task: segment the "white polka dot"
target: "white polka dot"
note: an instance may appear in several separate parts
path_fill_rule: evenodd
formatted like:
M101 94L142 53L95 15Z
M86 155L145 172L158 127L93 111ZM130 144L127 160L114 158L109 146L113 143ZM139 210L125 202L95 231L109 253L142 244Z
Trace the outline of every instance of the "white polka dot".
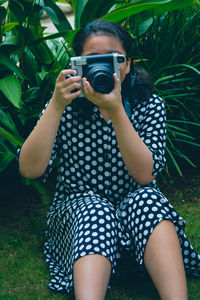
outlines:
M147 198L148 196L147 192L146 194L145 192L142 196L142 198Z
M98 252L100 251L99 247L95 247L94 250Z
M153 215L152 213L148 215L148 218L151 219L154 217L154 213Z

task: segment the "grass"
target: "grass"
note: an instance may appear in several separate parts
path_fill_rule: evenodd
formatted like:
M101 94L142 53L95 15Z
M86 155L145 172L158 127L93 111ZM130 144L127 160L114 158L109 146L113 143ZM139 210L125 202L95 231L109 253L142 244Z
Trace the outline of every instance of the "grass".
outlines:
M36 192L30 188L20 185L17 178L11 177L9 186L7 177L5 181L7 185L1 179L0 200L1 207L0 214L0 299L27 300L46 299L53 300L70 299L68 296L56 293L46 289L50 279L48 269L43 254L43 247L47 207L42 205ZM161 188L170 201L179 212L185 219L187 223L186 232L195 249L200 253L200 172L196 172L187 176L162 183ZM148 276L142 277L135 276L129 280L124 280L114 283L112 289L108 292L106 300L157 300L159 297L153 284ZM188 282L189 300L200 300L200 279L188 278Z

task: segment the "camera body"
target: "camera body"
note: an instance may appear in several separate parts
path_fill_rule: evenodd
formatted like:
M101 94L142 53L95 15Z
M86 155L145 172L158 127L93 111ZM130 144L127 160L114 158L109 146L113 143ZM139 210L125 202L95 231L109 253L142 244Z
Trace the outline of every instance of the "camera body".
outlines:
M109 93L113 90L114 86L114 79L113 75L115 72L120 80L120 64L126 61L126 57L124 55L117 53L112 53L110 54L94 55L74 57L71 58L71 68L76 71L76 76L85 77L89 82L95 91L104 94ZM79 97L84 97L83 90ZM121 89L121 83L120 86ZM81 88L82 90L82 85Z

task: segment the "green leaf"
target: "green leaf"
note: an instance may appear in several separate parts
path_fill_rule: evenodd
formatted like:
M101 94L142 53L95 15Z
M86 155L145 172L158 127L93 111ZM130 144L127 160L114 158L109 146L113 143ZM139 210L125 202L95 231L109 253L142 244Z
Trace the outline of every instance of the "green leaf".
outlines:
M5 7L0 7L0 24L2 24L6 16L6 12L7 12Z
M2 5L8 1L6 0L0 0L0 5Z
M177 154L182 158L183 158L192 166L196 168L196 165L190 160L188 156L183 153L178 149L176 149Z
M52 8L50 7L45 7L45 10L47 14L50 18L54 24L55 25L59 25L59 22L56 14Z
M13 159L15 159L15 155L9 154L11 153L3 152L0 150L0 172L2 172L6 169Z
M178 172L181 177L182 175L182 173L178 164L172 153L168 147L166 147L166 151L169 155L175 167L175 168Z
M48 15L49 8L55 13L50 15L49 16L54 24L58 31L71 30L72 28L69 22L65 16L65 14L63 12L53 1L49 0L44 0L44 9L47 13ZM55 14L56 16L56 23L54 23L55 19Z
M172 149L175 149L174 145L169 135L167 135L167 141L170 145Z
M172 0L168 2L170 3L163 3L162 5L154 6L154 8L149 10L144 11L139 14L136 15L135 21L135 25L136 27L138 26L146 20L152 17L154 17L160 15L165 14L168 12L181 9L186 8L193 5L199 5L199 1L197 0Z
M27 103L29 106L29 102L32 100L39 99L39 98L41 95L41 91L39 87L35 86L35 87L30 88L24 91L23 94L23 99L25 104Z
M83 11L85 5L88 0L78 0L77 2L76 0L75 13L75 28L79 28L80 26L80 21L81 15ZM95 0L95 4L96 6L96 2ZM90 13L89 11L88 13Z
M2 28L2 32L3 34L9 31L15 27L16 25L20 25L19 24L18 22L12 22L8 23L3 26L2 26L1 30Z
M73 39L78 30L65 30L63 31L62 31L58 33L50 34L46 36L35 40L31 42L30 41L30 45L34 45L41 42L42 41L54 39L61 37L62 37L66 38L64 39L68 41L74 40Z
M175 10L182 9L186 7L191 6L196 4L200 4L198 0L173 0L168 3L164 4L164 5L159 7L159 6L154 9L153 12L154 15L162 14L168 12Z
M131 16L142 12L146 10L151 10L155 7L157 6L161 6L166 3L173 1L171 0L152 0L154 1L148 0L137 0L130 4L127 4L119 8L114 10L107 14L102 17L103 19L114 22L118 22L122 21Z
M199 75L200 75L200 71L198 69L193 66L186 64L175 64L177 65L167 66L166 67L166 68L181 67L185 67L195 72Z
M164 76L156 80L154 84L156 85L161 82L163 81L170 80L171 80L179 76L184 74L184 72L180 72L182 73L179 73L171 75Z
M19 108L20 103L22 94L21 86L19 81L16 76L12 75L10 76L8 76L2 79L0 79L0 89L8 99L15 107Z
M65 3L70 1L65 0L55 0L56 4L58 1L58 3L62 3L67 4Z
M16 158L16 150L13 151L15 152L11 152L11 150L5 145L4 140L0 138L0 172L4 171L8 166L12 160Z
M2 110L0 110L0 124L1 124L5 127L9 129L18 134L14 121L12 119L10 114L8 113L6 113Z
M178 123L182 123L191 125L200 126L200 123L193 122L185 120L168 120L168 122L172 123L173 122Z
M71 4L73 9L73 11L75 11L77 3L77 0L71 0Z
M199 143L195 143L191 141L182 139L176 138L176 142L177 141L185 143L198 147L200 147L200 144Z
M81 27L85 25L94 19L98 18L107 13L112 6L116 3L116 0L88 0L83 8L81 15L79 15L80 19L80 24L76 24L79 25L81 25ZM78 16L77 17L78 19Z
M23 73L21 71L10 59L10 58L5 55L1 53L0 54L0 64L4 65L5 66L15 73L20 79L25 79L25 77Z
M37 72L35 75L38 83L42 82L49 73L50 72L46 72L42 71L44 72Z
M15 36L6 36L2 43L1 42L0 47L11 45L9 46L15 46L19 45L19 39Z
M195 138L189 135L184 134L178 131L173 130L169 130L168 128L168 132L170 132L173 136L177 137L175 136L180 136L184 138L190 139L191 140L195 140ZM176 140L177 142L177 139Z
M138 34L141 35L145 33L149 28L152 24L153 22L153 18L150 18L146 20L138 26Z
M170 128L172 128L171 131L173 131L173 129L175 129L179 131L186 132L187 132L187 130L183 128L173 125L168 122L167 123L167 130L170 130Z
M10 142L15 145L22 146L24 141L20 136L16 136L18 135L12 133L12 134L8 131L6 130L2 127L0 127L0 136Z

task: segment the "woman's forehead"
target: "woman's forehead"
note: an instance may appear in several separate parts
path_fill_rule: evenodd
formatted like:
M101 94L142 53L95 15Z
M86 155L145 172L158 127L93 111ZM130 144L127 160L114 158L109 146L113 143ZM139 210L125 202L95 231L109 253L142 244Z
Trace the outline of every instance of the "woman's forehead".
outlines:
M82 55L95 54L101 54L106 53L117 52L122 54L126 54L126 53L121 43L118 38L112 35L93 35L86 39L86 40L83 46L83 50Z

